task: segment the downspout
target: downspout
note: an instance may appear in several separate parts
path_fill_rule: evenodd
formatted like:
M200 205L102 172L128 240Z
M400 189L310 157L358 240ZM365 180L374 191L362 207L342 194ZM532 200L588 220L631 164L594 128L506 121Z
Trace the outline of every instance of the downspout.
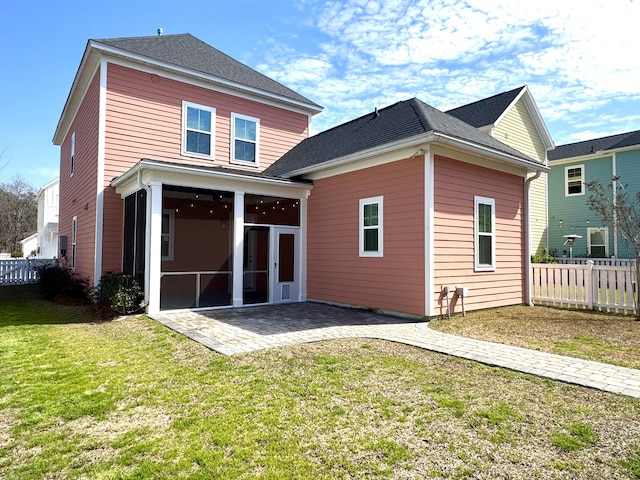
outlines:
M151 219L151 188L142 182L142 168L139 163L137 174L137 182L140 187L146 191L146 210L145 233L145 261L144 290L144 294L145 302L149 303L149 288L150 282L149 277L150 259L149 254Z
M535 175L526 179L525 181L524 204L525 226L525 277L526 299L526 305L533 306L531 279L531 233L530 210L530 188L532 182L541 176L542 171L537 171Z

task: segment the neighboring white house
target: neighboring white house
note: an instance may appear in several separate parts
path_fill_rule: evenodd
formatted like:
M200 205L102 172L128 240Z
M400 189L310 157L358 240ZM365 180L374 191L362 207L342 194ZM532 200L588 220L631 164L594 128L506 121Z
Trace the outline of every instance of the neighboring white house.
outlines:
M31 256L31 252L36 252L38 245L38 233L34 233L20 241L21 246L21 250L23 253L23 257L27 257Z
M37 245L36 249L38 258L53 258L57 256L58 240L59 197L59 179L55 179L45 185L39 190L36 198L38 206L37 229ZM23 250L26 257L30 251Z

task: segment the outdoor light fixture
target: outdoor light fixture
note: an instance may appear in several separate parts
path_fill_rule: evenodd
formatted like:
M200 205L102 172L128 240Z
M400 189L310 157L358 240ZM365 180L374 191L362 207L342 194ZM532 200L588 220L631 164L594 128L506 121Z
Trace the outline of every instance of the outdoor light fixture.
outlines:
M570 250L570 258L572 258L572 250L573 244L577 238L582 238L582 236L575 234L568 234L570 235L565 235L562 237L566 239L564 244L563 245L569 244Z

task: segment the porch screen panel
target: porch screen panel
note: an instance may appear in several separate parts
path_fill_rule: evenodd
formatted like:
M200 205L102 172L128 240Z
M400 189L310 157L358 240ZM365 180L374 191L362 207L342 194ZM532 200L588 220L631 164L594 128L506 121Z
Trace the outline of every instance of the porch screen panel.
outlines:
M295 248L295 234L279 234L278 243L278 282L294 282Z
M245 223L296 226L300 226L300 209L299 200L288 198L246 194L245 197Z
M130 195L125 198L124 215L123 263L123 272L133 276L140 282L144 281L145 262L146 226L146 190L142 190Z
M230 192L164 185L163 190L163 212L169 212L172 218L171 228L167 229L165 242L172 244L172 255L165 257L162 261L163 282L161 288L161 307L163 297L175 296L174 291L179 291L181 296L188 295L190 300L184 299L180 301L181 306L171 308L201 308L232 305L231 292L233 256L233 217L234 193ZM166 304L174 303L167 300Z
M269 303L269 254L270 252L269 227L245 227L244 242L243 287L243 304Z

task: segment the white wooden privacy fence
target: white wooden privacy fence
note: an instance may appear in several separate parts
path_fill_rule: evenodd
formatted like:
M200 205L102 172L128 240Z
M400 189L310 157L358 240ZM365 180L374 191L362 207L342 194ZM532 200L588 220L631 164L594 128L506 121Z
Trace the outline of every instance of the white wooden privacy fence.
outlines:
M610 266L594 265L594 261L588 261L583 265L541 264L532 264L532 290L534 303L565 307L573 307L619 313L633 313L635 309L634 302L634 292L636 287L635 268L631 266Z
M53 264L57 261L54 259L12 259L8 260L0 260L0 286L9 285L18 285L38 282L37 267L44 265Z

